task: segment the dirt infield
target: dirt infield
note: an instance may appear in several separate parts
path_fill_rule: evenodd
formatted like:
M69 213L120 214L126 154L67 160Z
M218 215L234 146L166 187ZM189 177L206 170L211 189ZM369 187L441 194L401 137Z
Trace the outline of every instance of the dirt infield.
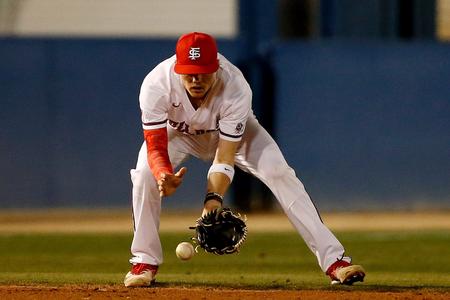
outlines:
M80 210L21 211L0 211L0 233L25 233L48 232L73 233L88 232L132 232L132 222L129 209L121 210L96 210L92 211ZM324 213L322 218L327 226L333 230L410 230L433 229L450 229L450 211L442 212L405 212L383 213L376 212L364 213ZM247 216L249 230L253 232L277 232L294 231L293 227L283 213L274 213L272 214L252 214ZM160 232L169 232L185 231L188 227L194 224L199 215L192 213L166 213L161 216Z
M65 286L59 287L37 286L0 286L0 299L10 300L23 299L93 299L145 299L178 300L188 300L192 299L199 300L216 300L223 299L232 300L236 299L249 300L257 300L265 299L269 300L322 299L422 299L450 299L450 292L439 293L425 290L411 291L386 292L352 291L346 288L327 291L301 290L302 291L284 290L248 290L226 289L204 288L190 288L158 287L129 289L119 286L92 286Z

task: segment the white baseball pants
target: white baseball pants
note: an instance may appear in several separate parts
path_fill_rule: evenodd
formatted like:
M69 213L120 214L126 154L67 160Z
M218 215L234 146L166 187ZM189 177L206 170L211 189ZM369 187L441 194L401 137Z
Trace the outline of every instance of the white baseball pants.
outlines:
M344 254L344 248L327 227L323 224L315 207L301 182L296 176L294 170L289 167L276 143L254 117L250 117L235 159L235 165L244 171L252 174L269 187L293 225L302 237L311 251L316 255L320 267L325 272L329 266L338 259L342 259ZM155 179L150 170L147 160L145 141L140 150L136 167L130 171L133 185L133 201L134 235L131 247L132 256L130 263L146 263L159 266L163 261L163 255L158 232L161 208L161 201ZM180 133L168 127L169 141L169 156L174 169L191 155L204 160L213 160L218 140L218 133L191 136ZM349 261L350 257L343 258ZM203 203L200 198L199 203Z

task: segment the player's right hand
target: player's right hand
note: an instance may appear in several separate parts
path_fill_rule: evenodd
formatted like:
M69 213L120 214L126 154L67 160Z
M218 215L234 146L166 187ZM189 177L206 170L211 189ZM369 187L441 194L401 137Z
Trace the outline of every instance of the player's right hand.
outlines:
M187 170L187 168L186 167L182 167L178 172L174 174L170 174L162 173L158 181L157 182L160 195L160 197L172 195L176 190L178 187L182 182L183 177Z

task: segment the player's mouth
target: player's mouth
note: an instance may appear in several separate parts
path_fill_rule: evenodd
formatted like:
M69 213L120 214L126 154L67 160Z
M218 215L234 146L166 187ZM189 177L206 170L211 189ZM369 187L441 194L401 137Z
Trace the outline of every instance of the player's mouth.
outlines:
M196 94L200 93L204 93L204 88L200 86L196 86L192 87L189 89L191 93L195 93Z

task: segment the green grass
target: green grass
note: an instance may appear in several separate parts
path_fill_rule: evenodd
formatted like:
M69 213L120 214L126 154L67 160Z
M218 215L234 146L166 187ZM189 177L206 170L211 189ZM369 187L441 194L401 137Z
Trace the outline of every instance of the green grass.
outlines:
M251 233L239 254L218 256L201 252L188 262L179 261L175 255L174 250L178 242L189 239L188 234L163 233L162 238L165 256L165 262L160 269L158 280L162 286L219 286L240 288L330 289L329 282L318 266L315 258L298 235L294 233ZM86 283L99 284L121 284L124 274L128 271L129 247L132 236L124 234L38 234L0 235L0 284L82 284ZM357 288L363 290L396 290L425 288L450 291L450 235L448 231L436 231L410 232L340 232L336 234L356 263L362 263L368 273L364 284L358 284Z

